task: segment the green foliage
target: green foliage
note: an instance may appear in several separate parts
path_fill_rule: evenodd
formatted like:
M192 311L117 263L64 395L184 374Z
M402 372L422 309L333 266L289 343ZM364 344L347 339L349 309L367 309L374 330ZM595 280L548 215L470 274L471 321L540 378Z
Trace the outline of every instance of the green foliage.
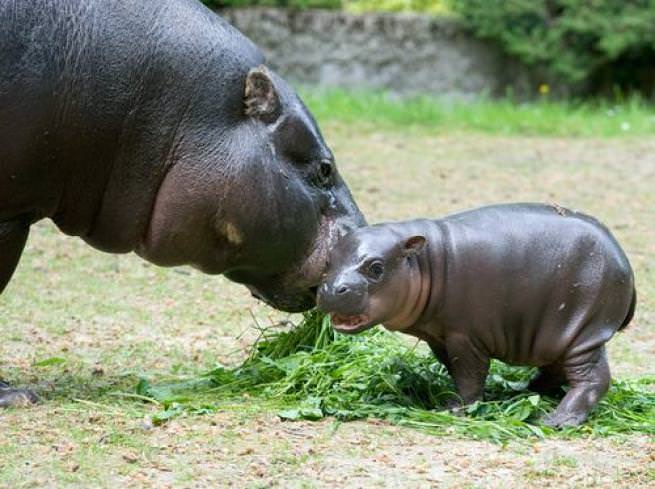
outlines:
M655 0L451 0L452 7L477 34L485 38L496 40L507 51L533 67L543 69L545 75L592 92L609 92L617 87L623 90L637 89L651 95L655 86Z
M224 8L229 7L236 8L256 6L291 8L299 9L316 8L339 9L344 8L349 11L356 12L381 11L408 11L441 14L449 12L448 0L202 0L206 5L217 8Z
M407 12L420 12L434 14L446 14L450 12L449 0L344 0L344 7L348 10L354 12L384 11Z
M655 0L373 0L202 0L209 6L218 8L227 7L265 6L300 9L315 8L342 9L354 12L383 11L410 11L441 15L457 14L470 29L483 38L495 40L507 52L515 56L531 67L545 80L571 87L580 92L608 95L618 91L622 92L637 91L648 96L655 95Z
M512 368L494 361L487 383L487 402L478 402L455 413L444 409L446 402L454 396L452 383L444 367L430 355L409 347L394 334L378 329L355 336L345 336L334 333L328 318L317 312L310 312L297 328L290 331L264 332L248 360L236 368L218 367L202 378L180 384L153 386L143 380L137 387L137 396L163 404L163 409L152 420L159 424L185 412L202 413L225 408L231 403L243 411L245 398L250 405L259 403L275 410L283 420L314 420L331 417L344 421L368 418L384 419L392 423L418 428L438 435L453 434L499 442L525 437L608 435L631 432L655 434L655 393L650 389L655 379L647 378L640 383L616 382L585 426L557 432L541 424L540 418L557 404L555 399L541 397L524 389L533 369Z
M207 6L215 8L238 8L258 6L267 7L275 7L299 9L319 8L338 9L342 8L342 0L202 0Z
M473 102L446 100L427 97L399 98L381 92L359 91L300 89L303 99L317 119L322 122L333 120L347 123L370 124L405 128L409 127L447 132L479 132L508 135L559 136L617 137L628 136L650 136L655 133L655 108L637 97L614 103L603 101L578 103L574 102L554 102L543 96L541 102L517 103L511 100L493 100L483 99Z

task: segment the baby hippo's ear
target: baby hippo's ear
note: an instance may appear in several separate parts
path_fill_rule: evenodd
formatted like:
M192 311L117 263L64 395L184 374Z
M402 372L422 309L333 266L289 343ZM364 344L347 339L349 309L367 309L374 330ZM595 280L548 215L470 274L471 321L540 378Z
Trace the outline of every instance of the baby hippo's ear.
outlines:
M406 240L403 246L402 252L404 256L410 256L415 255L421 252L425 246L427 241L425 237L420 235L416 235L418 236L413 236Z
M257 118L266 123L272 123L278 118L280 111L280 103L279 98L269 72L263 65L250 69L246 79L244 96L245 114L252 117Z

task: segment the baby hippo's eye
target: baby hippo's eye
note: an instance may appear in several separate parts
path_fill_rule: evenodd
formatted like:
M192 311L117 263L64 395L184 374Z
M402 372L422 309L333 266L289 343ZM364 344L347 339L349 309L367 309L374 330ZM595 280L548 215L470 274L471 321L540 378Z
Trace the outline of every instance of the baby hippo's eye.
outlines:
M367 271L367 275L373 280L379 280L384 273L384 264L380 261L374 261L368 266Z

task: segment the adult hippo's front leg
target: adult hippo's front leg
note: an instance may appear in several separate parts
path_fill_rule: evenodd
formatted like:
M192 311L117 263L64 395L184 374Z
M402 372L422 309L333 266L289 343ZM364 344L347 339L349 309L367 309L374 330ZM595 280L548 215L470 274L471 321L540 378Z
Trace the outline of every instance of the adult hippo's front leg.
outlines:
M4 382L0 381L0 408L11 407L21 407L36 403L39 399L37 395L31 390L23 388L14 388Z
M29 231L29 224L23 220L15 220L0 224L0 294L4 290L15 270L25 245ZM38 398L32 391L25 389L19 389L13 388L4 382L0 381L0 407L19 406L36 402Z
M29 223L19 219L0 223L0 294L1 294L11 278L15 270L25 245L29 232Z

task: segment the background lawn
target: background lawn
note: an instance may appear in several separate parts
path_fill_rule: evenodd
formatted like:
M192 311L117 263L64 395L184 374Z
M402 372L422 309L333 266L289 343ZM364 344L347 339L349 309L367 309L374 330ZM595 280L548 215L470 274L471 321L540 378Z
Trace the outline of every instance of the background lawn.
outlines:
M24 487L63 484L112 487L130 485L199 487L209 485L312 487L430 486L440 483L456 487L525 485L643 487L655 484L655 440L641 435L573 440L515 441L506 445L434 436L376 421L338 424L332 421L287 423L279 421L276 414L247 403L203 416L183 416L155 428L149 417L161 408L129 397L140 375L156 380L199 374L219 363L237 364L257 336L256 323L261 326L296 318L270 310L251 299L245 288L185 268L165 271L134 257L106 255L61 234L46 221L35 226L17 274L0 300L2 375L10 381L32 383L48 401L31 409L0 411L0 487ZM426 101L412 103L390 102L378 95L364 95L379 105L338 104L344 93L308 97L343 173L369 221L440 215L500 200L556 202L595 215L611 228L625 248L636 271L639 300L636 318L627 331L609 342L610 361L616 378L627 379L655 374L655 138L651 137L654 112L637 103L620 107L536 105L516 108L504 103L482 103L457 110ZM615 114L631 114L620 120Z

